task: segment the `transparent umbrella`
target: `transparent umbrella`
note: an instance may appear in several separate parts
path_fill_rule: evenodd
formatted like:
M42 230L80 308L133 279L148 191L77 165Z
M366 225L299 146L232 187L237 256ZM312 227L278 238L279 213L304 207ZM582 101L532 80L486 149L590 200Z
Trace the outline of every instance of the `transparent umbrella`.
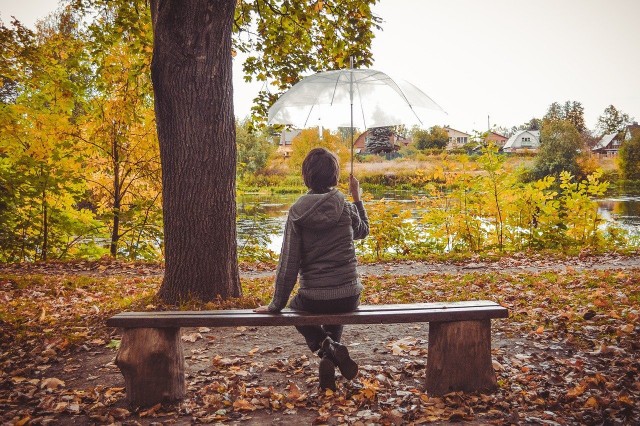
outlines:
M322 72L306 77L293 86L278 99L268 111L268 124L287 124L299 128L303 128L320 124L327 128L351 127L351 171L353 174L353 128L364 129L397 125L417 125L424 126L432 116L434 111L445 112L440 106L416 86L403 80L394 79L382 72L369 69L352 69Z

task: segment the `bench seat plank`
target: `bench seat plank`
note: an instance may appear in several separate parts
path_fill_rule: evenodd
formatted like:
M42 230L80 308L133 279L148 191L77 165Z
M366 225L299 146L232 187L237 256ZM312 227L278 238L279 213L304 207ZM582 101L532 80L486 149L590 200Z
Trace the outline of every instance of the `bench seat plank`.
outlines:
M249 309L208 311L171 311L149 312L122 312L108 319L107 325L112 327L135 328L194 327L200 326L217 327L256 326L282 326L328 324L388 324L395 323L467 321L509 317L507 309L492 301L470 301L472 302L425 303L394 305L361 305L358 310L346 313L328 314L317 314L286 309L277 314L265 313L256 313Z

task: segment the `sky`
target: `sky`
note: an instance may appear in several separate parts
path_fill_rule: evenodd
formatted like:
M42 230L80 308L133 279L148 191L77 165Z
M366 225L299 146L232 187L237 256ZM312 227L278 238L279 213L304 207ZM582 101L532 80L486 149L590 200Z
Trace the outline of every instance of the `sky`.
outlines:
M506 127L517 126L535 117L542 117L552 102L579 101L584 106L586 125L593 130L597 119L610 104L640 121L640 28L637 24L640 13L640 0L382 0L372 8L384 21L373 42L374 68L410 82L419 87L447 111L441 123L429 123L449 126L467 132L487 130L488 125ZM57 7L57 0L0 0L0 18L7 23L13 15L30 27ZM234 59L234 105L236 114L240 119L249 114L252 99L262 85L244 83L239 58Z

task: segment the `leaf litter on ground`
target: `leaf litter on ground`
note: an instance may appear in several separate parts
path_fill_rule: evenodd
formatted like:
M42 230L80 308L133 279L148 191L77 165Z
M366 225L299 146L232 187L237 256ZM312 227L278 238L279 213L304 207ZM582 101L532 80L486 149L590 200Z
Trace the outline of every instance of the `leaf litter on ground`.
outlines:
M126 273L103 276L80 274L56 264L56 274L20 274L18 270L0 274L0 367L0 410L3 424L50 424L74 421L99 423L130 422L134 424L145 419L186 419L194 423L237 421L249 423L295 415L317 424L423 424L431 422L475 421L484 423L597 424L636 424L640 422L640 269L564 270L511 273L470 271L456 274L366 275L363 303L401 303L482 299L494 300L509 308L510 319L493 321L493 360L500 388L492 394L455 392L438 398L425 393L423 388L428 348L427 335L421 326L403 325L386 334L371 327L354 338L353 354L364 358L358 378L350 383L339 377L337 392L319 390L317 378L317 360L305 351L295 330L282 330L275 341L256 328L234 329L187 329L183 333L188 369L188 397L180 404L149 407L127 407L123 381L113 361L119 338L117 331L104 326L105 319L119 311L164 308L154 297L161 280L160 275L138 275ZM243 279L244 300L220 303L220 308L241 307L268 301L273 278ZM98 358L102 360L82 382L76 374Z

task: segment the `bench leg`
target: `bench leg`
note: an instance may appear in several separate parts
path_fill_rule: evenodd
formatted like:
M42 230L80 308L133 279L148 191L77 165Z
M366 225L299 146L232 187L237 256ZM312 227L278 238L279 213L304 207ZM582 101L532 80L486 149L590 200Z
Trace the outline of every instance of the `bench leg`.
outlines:
M121 345L115 362L124 376L127 399L130 405L138 407L155 405L160 402L172 402L182 400L185 395L184 359L180 328L131 328L123 330Z
M427 392L432 395L441 395L455 391L473 392L482 390L489 391L497 389L497 383L491 357L491 328L490 319L485 320L450 322L433 322L429 324L429 334L426 385Z

